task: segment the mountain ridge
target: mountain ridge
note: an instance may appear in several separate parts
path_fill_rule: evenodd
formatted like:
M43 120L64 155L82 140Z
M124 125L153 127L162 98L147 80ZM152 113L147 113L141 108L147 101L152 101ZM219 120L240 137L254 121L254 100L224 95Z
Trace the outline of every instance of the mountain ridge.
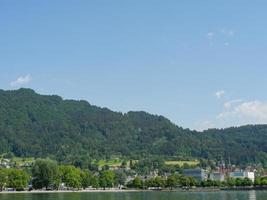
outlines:
M22 88L17 90L0 90L0 153L11 152L18 156L51 157L60 161L72 162L74 160L80 160L84 161L93 159L106 158L116 155L132 159L139 159L148 156L159 156L165 158L190 159L194 158L201 159L210 159L215 160L226 159L230 157L233 162L237 164L258 163L267 164L267 125L249 125L238 127L234 127L223 129L211 129L201 132L180 127L161 115L153 115L143 111L130 111L126 113L115 112L108 109L95 106L84 100L66 100L57 95L43 95L37 94L34 90Z

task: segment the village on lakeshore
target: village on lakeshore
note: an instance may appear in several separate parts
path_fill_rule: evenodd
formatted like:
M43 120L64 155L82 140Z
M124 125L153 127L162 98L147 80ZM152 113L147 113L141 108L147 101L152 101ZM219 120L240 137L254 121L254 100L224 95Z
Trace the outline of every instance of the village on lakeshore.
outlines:
M102 160L100 165L93 165L86 169L79 166L59 164L55 161L47 159L19 158L12 156L5 156L0 157L0 189L2 192L29 191L34 192L39 191L108 191L141 190L194 190L247 189L267 189L267 171L261 165L247 166L243 168L235 166L230 163L226 164L223 160L213 164L202 167L200 161L167 161L160 164L158 160L145 160L141 161L133 160L126 162L118 159L108 163Z

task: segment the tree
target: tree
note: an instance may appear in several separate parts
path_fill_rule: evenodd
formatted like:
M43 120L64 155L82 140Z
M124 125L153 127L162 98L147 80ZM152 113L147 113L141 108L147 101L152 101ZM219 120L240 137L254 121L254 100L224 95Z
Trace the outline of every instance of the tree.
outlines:
M120 170L116 170L118 171L115 171L115 183L120 185L124 185L127 177L126 178L126 174L122 171Z
M165 180L159 176L158 176L154 178L153 181L153 187L164 187L165 185Z
M135 177L133 181L132 180L132 185L135 189L136 188L142 189L143 185L143 181L138 177Z
M7 186L16 190L24 190L24 188L28 186L30 176L29 178L29 176L25 171L16 169L11 169L9 170L8 171L8 181Z
M259 177L257 177L254 182L255 187L256 186L260 186L261 184L261 178Z
M197 184L196 180L192 177L188 177L190 187L191 186L196 186Z
M262 177L261 179L261 183L259 183L263 186L267 186L267 177Z
M87 169L88 170L83 170L81 173L81 184L84 189L90 186L92 186L92 177L93 179L91 172Z
M105 171L101 171L99 177L99 181L100 187L104 188L104 189L108 187L113 187L115 182L115 173L112 171L109 170Z
M58 166L56 162L49 159L37 159L34 164L32 170L33 186L35 189L39 189L46 188L46 189L50 188L54 189L58 187L58 174L59 176L58 170Z
M6 185L8 181L8 174L6 169L0 169L0 190L2 191Z
M226 181L227 185L231 187L232 187L236 185L236 180L233 178L228 178Z
M59 168L59 172L61 177L61 181L65 183L66 185L67 186L73 188L81 188L82 184L81 172L80 169L76 168L73 166L60 166Z
M177 175L175 174L173 174L169 176L168 177L166 182L166 186L171 188L171 190L179 184L179 180Z
M179 181L182 186L186 186L187 187L192 186L196 186L197 185L197 181L192 177L180 176Z
M235 185L238 186L243 186L243 179L239 178L236 178L235 181Z
M246 179L245 177L242 181L242 185L245 186L252 186L253 184L252 180L246 177Z
M100 186L99 182L99 178L97 176L93 175L92 177L91 184L93 188L99 188Z

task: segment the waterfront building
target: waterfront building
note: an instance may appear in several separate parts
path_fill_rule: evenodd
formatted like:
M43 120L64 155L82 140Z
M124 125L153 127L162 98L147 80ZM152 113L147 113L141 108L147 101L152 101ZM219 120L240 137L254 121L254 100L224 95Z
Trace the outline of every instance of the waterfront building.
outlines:
M197 180L200 181L206 180L207 179L207 175L203 169L197 168L195 169L184 169L183 172L184 176L188 177L192 177Z
M214 181L224 181L225 180L225 176L224 173L216 172L214 172L210 174L210 179Z
M255 180L255 174L254 172L244 171L238 171L236 172L232 172L228 175L231 177L234 178L248 178L254 182Z

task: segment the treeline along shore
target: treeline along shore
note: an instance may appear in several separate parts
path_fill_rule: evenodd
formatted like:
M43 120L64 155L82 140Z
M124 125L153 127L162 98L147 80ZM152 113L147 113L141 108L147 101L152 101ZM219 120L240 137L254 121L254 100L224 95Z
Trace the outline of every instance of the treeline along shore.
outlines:
M0 189L2 192L21 191L43 192L46 191L124 191L161 190L167 191L178 190L180 191L185 190L194 191L203 190L210 191L208 190L245 189L267 189L267 177L256 177L254 182L248 178L227 178L223 181L216 181L208 179L204 180L197 180L192 177L185 176L183 173L176 172L166 175L140 176L142 175L128 173L126 169L121 168L116 170L102 169L98 171L90 171L87 169L83 169L70 165L60 165L55 161L48 159L36 159L32 166L23 169L11 168L4 168L0 169Z

